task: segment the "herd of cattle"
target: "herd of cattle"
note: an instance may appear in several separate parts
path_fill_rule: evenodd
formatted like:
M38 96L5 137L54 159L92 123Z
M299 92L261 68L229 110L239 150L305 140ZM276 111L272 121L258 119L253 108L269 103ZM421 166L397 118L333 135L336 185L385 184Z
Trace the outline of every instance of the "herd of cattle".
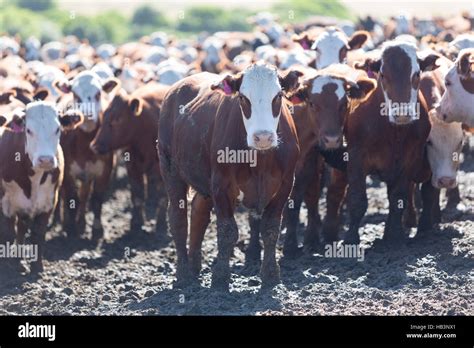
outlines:
M216 215L218 256L213 270L212 287L228 289L231 274L229 263L239 234L233 211L240 202L247 208L251 236L245 256L249 262L260 262L263 240L262 285L270 286L280 281L275 250L282 226L286 228L284 255L292 258L300 252L296 235L303 200L309 212L304 238L305 252L341 239L347 244L359 244L359 226L367 209L366 176L377 175L387 186L389 209L382 244L401 248L406 237L404 227L417 227L417 239L440 222L439 189L448 188L449 204L455 204L460 195L455 186L463 142L474 124L474 47L473 20L467 13L453 18L424 20L398 16L384 24L369 18L355 24L317 16L307 23L284 27L271 15L263 13L251 18L256 27L255 32L221 32L200 36L194 41L172 39L161 31L120 46L105 44L95 47L74 37L42 44L36 39L0 36L0 242L25 243L25 234L31 232L31 242L39 246L39 259L31 264L31 272L41 272L45 234L53 218L71 238L83 235L86 227L85 215L89 208L93 212L92 238L99 241L104 235L100 212L118 160L125 164L132 196L131 231L139 230L146 220L144 210L148 204L156 210L156 233L162 235L168 225L177 251L177 282L184 285L197 279L201 268L201 246L213 208ZM257 162L225 160L218 156L223 149L241 154L254 151ZM326 217L321 221L318 208L325 173L329 173ZM343 202L347 205L349 224L347 232L341 236L340 215ZM419 219L413 199L420 183L422 207ZM192 196L188 241L188 194Z

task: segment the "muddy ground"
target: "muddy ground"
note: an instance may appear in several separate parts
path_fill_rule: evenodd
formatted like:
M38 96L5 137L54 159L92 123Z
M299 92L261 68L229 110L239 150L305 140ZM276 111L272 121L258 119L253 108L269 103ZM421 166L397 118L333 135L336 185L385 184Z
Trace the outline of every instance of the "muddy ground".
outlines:
M360 262L350 259L327 258L320 254L305 255L296 260L281 260L281 240L278 252L280 259L282 283L270 291L260 291L260 279L257 274L248 276L244 268L244 252L248 237L248 225L245 211L241 209L237 214L240 236L232 261L232 281L230 294L210 290L211 268L217 252L215 215L205 237L203 268L200 279L201 286L183 290L173 288L176 255L172 243L161 243L152 232L154 221L150 221L142 231L129 231L131 212L130 196L124 169L120 168L114 189L104 207L103 220L106 230L105 240L96 246L89 241L92 216L88 214L87 235L78 242L72 243L64 236L60 226L53 227L47 235L45 271L38 277L7 272L0 273L0 315L28 314L38 315L297 315L474 315L474 162L471 157L462 167L459 178L462 201L457 210L443 213L444 222L424 240L409 242L407 246L393 250L383 250L371 247L374 240L381 237L388 206L385 186L373 183L368 191L369 207L361 233L362 242L366 250L364 261ZM325 213L325 192L320 202L322 217ZM302 222L306 221L306 209L301 212ZM447 202L443 197L442 206Z

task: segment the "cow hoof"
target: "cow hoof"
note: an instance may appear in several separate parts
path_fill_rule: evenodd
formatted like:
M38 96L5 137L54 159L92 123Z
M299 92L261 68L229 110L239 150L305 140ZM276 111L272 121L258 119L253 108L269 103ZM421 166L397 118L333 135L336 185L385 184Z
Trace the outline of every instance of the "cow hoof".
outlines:
M360 244L360 237L358 233L354 234L346 234L346 235L343 240L343 244L348 245L356 245Z
M279 272L278 273L274 273L265 275L262 274L261 277L262 283L261 288L264 289L271 289L275 287L277 285L281 283Z
M303 256L303 247L293 246L285 246L283 250L283 254L285 258L290 259L296 259L302 256Z
M100 227L92 228L92 239L93 241L97 241L103 238L104 236L104 230L102 226Z

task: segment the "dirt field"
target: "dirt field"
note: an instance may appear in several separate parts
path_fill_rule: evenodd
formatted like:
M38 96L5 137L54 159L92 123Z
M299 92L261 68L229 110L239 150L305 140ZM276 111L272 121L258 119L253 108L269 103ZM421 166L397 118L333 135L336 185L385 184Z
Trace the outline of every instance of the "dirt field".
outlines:
M143 231L129 231L130 211L130 195L124 169L120 168L114 189L104 208L103 220L106 227L106 238L99 246L92 245L87 236L73 244L64 237L59 226L54 227L47 236L45 271L39 278L9 273L0 273L0 315L24 314L43 315L151 315L159 314L200 315L226 314L235 315L358 315L384 314L397 315L474 315L474 208L474 162L471 156L459 173L460 189L463 200L457 211L445 212L444 221L436 231L424 240L413 242L397 250L371 248L372 241L381 236L388 206L384 187L372 183L368 191L369 210L364 220L365 226L361 229L363 244L366 249L364 261L330 258L326 258L319 254L306 255L296 260L281 260L282 283L270 291L260 291L260 280L255 270L245 270L243 251L248 240L248 226L245 212L241 210L237 215L240 232L240 238L232 260L232 281L230 293L215 292L210 289L211 267L217 251L215 218L208 230L204 244L204 257L201 286L184 290L173 289L175 252L171 242L159 241L152 233L154 220L150 222ZM320 202L322 217L325 213L324 193ZM92 222L88 214L88 234ZM305 221L306 212L303 208L301 216Z

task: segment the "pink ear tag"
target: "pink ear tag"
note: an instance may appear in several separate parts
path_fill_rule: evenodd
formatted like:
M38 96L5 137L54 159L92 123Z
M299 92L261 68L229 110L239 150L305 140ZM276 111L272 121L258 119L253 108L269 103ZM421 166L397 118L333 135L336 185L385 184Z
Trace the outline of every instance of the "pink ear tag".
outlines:
M12 131L15 133L22 133L23 131L23 127L19 126L17 123L13 122L12 127Z
M304 50L309 50L310 48L307 42L308 41L302 41L301 44Z
M373 71L369 69L367 73L368 77L373 79L377 78L376 77Z
M232 93L232 89L230 85L228 84L227 80L224 80L223 82L224 86L223 90L226 95L231 95Z

